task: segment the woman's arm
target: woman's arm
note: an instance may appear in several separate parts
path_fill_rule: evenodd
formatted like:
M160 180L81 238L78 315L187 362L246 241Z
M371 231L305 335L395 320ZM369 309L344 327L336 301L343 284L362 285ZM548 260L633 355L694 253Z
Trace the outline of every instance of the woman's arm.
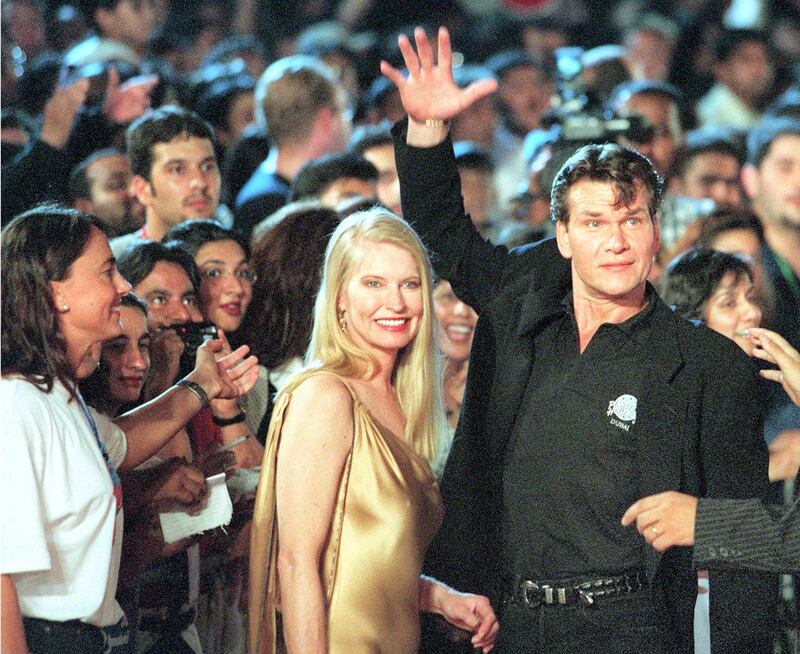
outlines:
M323 585L320 576L321 557L330 528L343 469L353 441L352 397L343 383L333 376L319 375L306 380L294 392L285 416L277 462L276 479L276 512L278 524L278 550L277 569L280 586L284 638L289 654L322 654L327 651L327 620Z
M136 467L158 451L201 409L202 403L192 390L180 386L172 386L158 397L117 418L115 422L125 433L128 444L127 452L120 469L124 470ZM236 397L245 393L254 385L258 375L256 357L246 357L249 347L243 346L216 361L215 354L223 349L223 341L216 339L204 343L198 350L196 367L186 378L200 385L210 399Z
M241 407L236 399L228 399L224 400L214 400L210 404L215 420L221 420L220 431L223 445L245 438L244 442L231 449L236 458L236 466L242 468L251 468L261 464L264 454L264 448L257 440L248 423ZM223 424L227 420L241 420L230 424Z
M473 633L471 643L474 648L480 649L485 653L492 650L499 629L499 625L488 598L468 593L461 593L430 577L421 576L419 586L419 609L423 611L440 614L451 624L456 627Z
M9 654L27 654L28 650L17 596L15 587L10 575L0 575L2 583L2 595L0 599L2 603L2 619L0 623L0 651Z

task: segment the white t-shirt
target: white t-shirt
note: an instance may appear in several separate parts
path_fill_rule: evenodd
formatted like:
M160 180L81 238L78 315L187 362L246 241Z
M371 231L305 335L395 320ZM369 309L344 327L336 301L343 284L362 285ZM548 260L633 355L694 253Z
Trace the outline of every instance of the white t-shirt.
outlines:
M0 414L3 418L0 464L0 573L12 575L22 615L58 621L77 619L99 626L115 624L124 614L115 599L123 525L122 509L118 510L110 475L93 433L78 401L68 401L69 393L58 380L48 395L20 377L0 378ZM94 413L98 431L106 444L112 465L119 466L125 456L127 445L124 433L110 422Z

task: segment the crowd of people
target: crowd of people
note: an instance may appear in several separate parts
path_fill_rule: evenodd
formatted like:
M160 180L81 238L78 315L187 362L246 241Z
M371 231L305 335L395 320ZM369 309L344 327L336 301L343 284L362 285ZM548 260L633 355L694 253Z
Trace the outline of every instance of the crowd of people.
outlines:
M791 584L774 573L800 574L800 156L800 11L788 0L761 0L744 16L741 3L726 2L514 3L324 1L287 4L265 0L2 0L2 408L7 420L2 461L2 650L6 652L157 653L380 652L790 652L800 637ZM164 513L202 514L211 493L210 477L225 473L234 502L229 526L166 543L161 524ZM250 473L261 480L243 492L238 485Z

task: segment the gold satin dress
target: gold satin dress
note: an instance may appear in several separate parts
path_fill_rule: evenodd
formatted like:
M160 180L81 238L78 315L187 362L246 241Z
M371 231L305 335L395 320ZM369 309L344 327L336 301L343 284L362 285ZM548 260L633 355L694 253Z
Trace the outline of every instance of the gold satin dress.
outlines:
M427 461L415 453L409 445L378 425L371 417L353 389L345 382L354 400L354 440L342 474L327 545L323 553L322 577L328 610L328 650L330 654L413 654L419 648L419 616L418 599L419 579L426 550L441 523L442 506L438 488ZM282 639L276 628L276 613L279 609L280 599L276 569L277 551L277 526L275 518L275 469L284 415L295 388L312 374L335 374L324 370L313 370L300 375L280 393L270 425L254 512L251 537L250 562L249 654L271 654L278 651L276 643Z

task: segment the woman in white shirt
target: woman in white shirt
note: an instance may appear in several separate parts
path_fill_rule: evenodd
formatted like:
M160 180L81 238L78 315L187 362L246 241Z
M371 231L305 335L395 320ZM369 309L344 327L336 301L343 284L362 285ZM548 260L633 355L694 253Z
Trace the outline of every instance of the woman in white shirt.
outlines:
M212 397L231 398L246 392L256 380L255 360L244 347L216 362L214 353L224 348L220 340L210 341L199 350L196 369L159 397L112 423L96 420L78 391L78 381L96 369L103 341L121 334L119 299L132 288L118 273L107 239L94 220L76 211L46 205L18 216L2 230L2 378L0 382L0 410L4 423L0 461L2 613L2 652L104 653L108 647L102 628L125 623L115 597L122 531L122 496L116 469L133 468L155 452Z

